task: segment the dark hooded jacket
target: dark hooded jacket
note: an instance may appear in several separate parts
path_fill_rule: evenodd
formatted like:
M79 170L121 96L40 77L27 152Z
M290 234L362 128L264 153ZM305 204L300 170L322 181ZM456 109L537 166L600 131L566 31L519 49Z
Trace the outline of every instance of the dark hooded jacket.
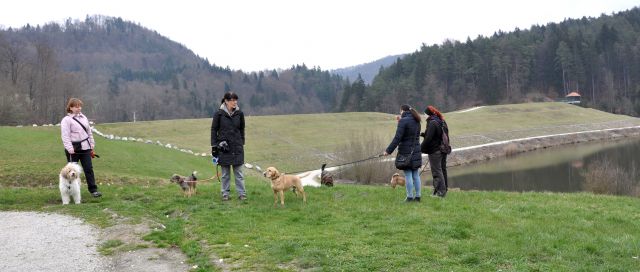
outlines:
M237 107L231 112L229 112L224 103L223 103L218 111L214 114L211 127L211 146L218 146L222 141L226 141L229 148L227 152L219 151L219 157L218 164L223 165L240 165L244 164L244 151L243 146L245 142L245 120L243 112Z
M427 154L432 154L438 151L440 151L439 147L442 142L442 130L441 126L444 126L445 131L448 133L448 129L445 122L439 118L435 115L432 115L427 118L427 127L424 133L424 139L421 145L421 152Z
M385 151L390 154L398 147L398 154L407 155L411 154L413 148L411 169L398 169L401 170L415 170L420 168L422 164L422 159L420 151L420 145L419 136L421 127L420 126L420 122L416 121L410 112L407 111L403 112L399 121L395 135L392 141Z

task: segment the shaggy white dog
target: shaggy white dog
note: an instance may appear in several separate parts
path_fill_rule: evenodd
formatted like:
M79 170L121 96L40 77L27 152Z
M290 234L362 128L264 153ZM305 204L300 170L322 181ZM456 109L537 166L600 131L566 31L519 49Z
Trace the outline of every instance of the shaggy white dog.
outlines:
M82 173L82 169L78 163L70 162L60 171L59 178L59 187L62 199L63 205L69 204L71 196L76 204L81 204L80 181L80 174Z

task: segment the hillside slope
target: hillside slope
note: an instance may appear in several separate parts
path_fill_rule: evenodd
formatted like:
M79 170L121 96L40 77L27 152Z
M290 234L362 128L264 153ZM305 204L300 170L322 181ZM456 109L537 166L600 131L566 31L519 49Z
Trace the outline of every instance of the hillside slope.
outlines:
M253 163L281 165L290 169L305 169L316 167L323 163L337 164L347 161L337 155L343 148L356 143L381 145L376 149L381 153L394 135L396 124L395 115L380 113L334 113L330 114L314 114L271 116L247 116L246 143L246 160ZM622 115L616 115L592 109L579 107L563 103L530 103L493 106L484 107L473 111L445 113L445 117L451 130L452 145L456 148L504 140L535 136L615 127L627 124L640 124L640 119ZM195 152L210 153L210 119L190 119L129 123L100 124L96 127L104 133L156 140L191 149ZM425 127L424 121L422 127L423 131Z

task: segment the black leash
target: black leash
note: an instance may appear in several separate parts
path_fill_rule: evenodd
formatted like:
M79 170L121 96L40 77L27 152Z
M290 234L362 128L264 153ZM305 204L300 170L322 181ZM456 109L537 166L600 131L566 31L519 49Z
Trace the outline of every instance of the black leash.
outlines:
M347 165L354 164L370 160L378 158L383 156L383 154L376 154L378 155L371 156L367 158L350 162L339 164L332 167L338 167ZM288 174L294 174L307 172L315 170L317 170L317 168L312 169L304 170L292 172L285 172Z

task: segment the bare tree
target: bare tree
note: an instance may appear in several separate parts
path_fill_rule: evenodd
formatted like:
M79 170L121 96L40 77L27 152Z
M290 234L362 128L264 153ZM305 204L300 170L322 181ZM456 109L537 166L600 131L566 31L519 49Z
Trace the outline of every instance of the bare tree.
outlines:
M24 64L23 62L23 58L25 54L24 49L24 44L17 42L10 43L2 40L0 36L0 64L1 62L0 68L4 73L8 74L11 82L15 86L18 82L18 78Z

